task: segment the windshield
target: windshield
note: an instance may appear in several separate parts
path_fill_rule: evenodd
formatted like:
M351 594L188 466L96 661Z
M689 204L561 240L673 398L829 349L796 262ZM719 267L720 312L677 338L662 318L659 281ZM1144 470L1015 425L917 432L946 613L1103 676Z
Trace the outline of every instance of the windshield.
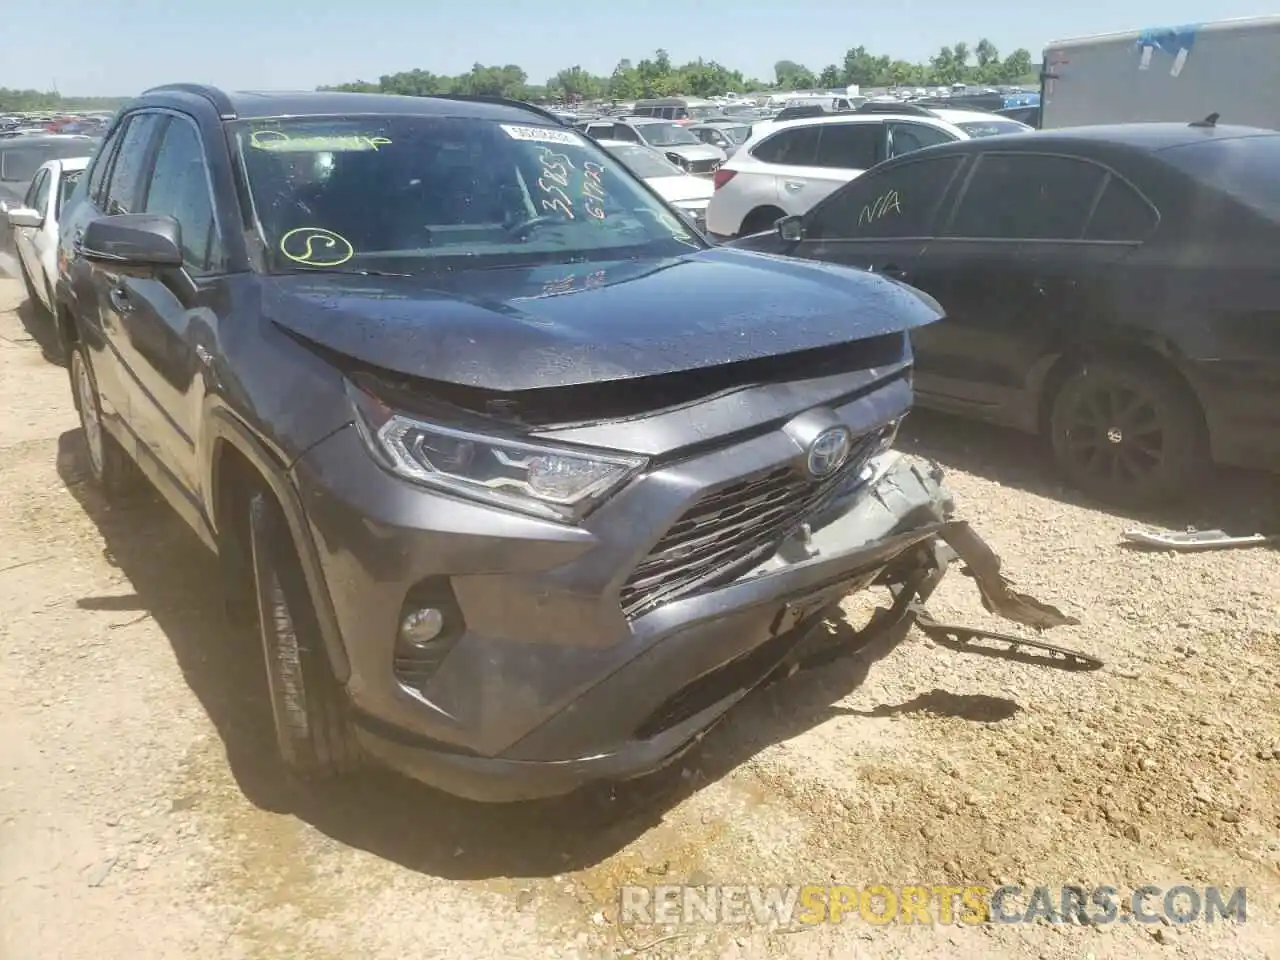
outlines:
M8 149L0 148L0 180L8 182L30 182L40 167L49 160L91 155L96 144L89 140L72 140L34 145L25 144L16 139Z
M671 146L692 144L701 144L697 137L683 127L673 122L636 123L635 129L646 142L654 146Z
M72 195L84 171L64 171L59 184L59 192L55 212L55 217L59 214Z
M687 108L688 117L696 121L703 120L708 118L722 115L721 107L713 105L706 105L702 106L691 106Z
M1007 119L994 119L990 120L962 122L955 124L971 138L975 138L1031 131L1032 127L1016 121Z
M1280 136L1270 135L1208 140L1158 151L1157 156L1184 173L1212 188L1219 190L1273 218L1280 218L1280 181L1275 174L1280 165Z
M645 179L685 175L684 171L672 164L664 157L648 148L631 144L615 144L607 147L607 151L628 167L635 175Z
M563 127L509 124L454 117L358 116L244 121L231 127L255 214L274 272L316 268L412 273L421 269L518 265L668 257L704 247L609 154L578 133Z

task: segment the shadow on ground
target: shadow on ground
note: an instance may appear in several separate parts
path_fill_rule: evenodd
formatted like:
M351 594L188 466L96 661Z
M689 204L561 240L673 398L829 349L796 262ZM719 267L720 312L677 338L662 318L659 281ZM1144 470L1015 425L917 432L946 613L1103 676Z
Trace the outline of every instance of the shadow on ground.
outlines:
M902 426L897 449L937 461L940 465L1064 503L1105 509L1110 514L1157 527L1180 530L1190 525L1202 529L1222 529L1233 535L1280 534L1280 492L1274 475L1225 469L1216 470L1203 487L1181 504L1143 511L1125 511L1092 502L1062 482L1056 474L1043 439L932 411L915 410Z
M493 806L462 801L401 778L375 771L342 785L301 788L284 777L274 751L260 648L255 637L230 631L223 616L216 561L178 517L153 495L125 504L107 504L86 477L82 433L75 429L59 437L58 474L103 535L107 560L127 576L137 594L131 598L80 597L81 608L118 610L126 622L150 615L169 640L185 679L223 739L232 774L248 800L261 808L292 813L338 841L427 874L452 879L551 875L600 863L659 822L667 810L706 785L720 779L769 744L789 739L846 710L832 705L863 682L868 666L849 658L749 697L732 715L755 722L727 723L710 733L701 748L660 774L624 785L594 789L553 801ZM918 702L888 709L896 713L919 711L990 721L991 708L938 692ZM832 631L853 630L846 622L828 624Z
M47 312L40 308L28 297L15 311L24 329L39 348L47 361L62 366L61 349L57 337L53 319Z

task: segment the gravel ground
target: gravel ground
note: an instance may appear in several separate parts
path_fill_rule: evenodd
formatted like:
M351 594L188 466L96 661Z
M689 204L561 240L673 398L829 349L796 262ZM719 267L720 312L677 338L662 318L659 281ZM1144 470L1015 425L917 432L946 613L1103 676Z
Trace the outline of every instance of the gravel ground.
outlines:
M306 795L284 782L271 756L258 650L222 627L213 559L164 507L151 502L112 511L83 482L82 452L63 371L43 359L17 282L0 284L0 664L0 957L4 960L458 957L963 958L1280 957L1280 555L1268 548L1187 556L1126 552L1117 539L1132 520L1079 505L1046 482L1033 445L969 425L917 415L904 445L941 461L965 514L1000 553L1017 585L1082 620L1048 638L1106 660L1102 672L1073 673L954 652L916 634L865 678L851 663L804 675L753 697L680 768L645 785L517 809L474 807L384 774ZM875 926L861 920L781 931L751 924L671 928L619 925L616 900L622 884L927 883L1248 886L1248 923ZM1231 477L1196 511L1165 523L1233 524L1250 533L1275 510L1266 480ZM953 574L929 605L938 619L1017 630L985 615L968 579ZM864 596L847 602L851 620L869 609Z

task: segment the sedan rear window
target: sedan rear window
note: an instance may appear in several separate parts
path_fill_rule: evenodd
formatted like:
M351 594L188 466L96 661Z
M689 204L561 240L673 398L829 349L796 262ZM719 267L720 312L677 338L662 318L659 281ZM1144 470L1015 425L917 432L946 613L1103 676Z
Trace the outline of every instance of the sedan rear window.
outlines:
M1280 136L1268 135L1207 140L1161 150L1157 156L1183 173L1250 206L1266 216L1280 219L1280 149Z

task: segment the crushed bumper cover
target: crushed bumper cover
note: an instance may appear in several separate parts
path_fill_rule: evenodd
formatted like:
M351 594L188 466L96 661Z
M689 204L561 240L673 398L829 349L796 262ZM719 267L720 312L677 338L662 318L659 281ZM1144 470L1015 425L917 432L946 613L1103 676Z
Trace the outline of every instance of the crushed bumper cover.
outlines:
M485 802L520 801L566 794L591 782L627 780L655 772L683 755L754 688L832 654L829 649L807 658L804 639L830 606L849 594L876 584L890 587L896 602L876 617L855 643L858 655L874 661L891 651L909 629L913 607L933 591L955 554L964 560L988 610L1037 629L1076 621L1012 589L1001 573L999 559L964 522L951 518L953 505L937 471L889 453L875 461L873 478L794 533L768 561L700 599L701 618L687 622L582 694L564 710L497 757L443 749L369 718L357 718L357 734L370 756L407 775L453 794ZM601 748L600 729L629 731Z

